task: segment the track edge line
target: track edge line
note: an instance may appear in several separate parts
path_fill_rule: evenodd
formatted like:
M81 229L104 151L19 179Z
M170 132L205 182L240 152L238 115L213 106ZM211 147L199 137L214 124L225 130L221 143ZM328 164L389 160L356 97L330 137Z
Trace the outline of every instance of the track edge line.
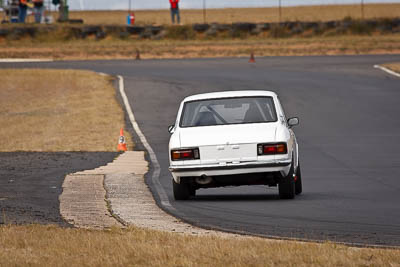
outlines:
M397 77L400 78L400 74L387 68L380 65L374 65L374 68L379 69L387 73Z
M145 148L149 154L151 162L154 168L152 176L152 181L155 186L157 193L163 207L169 210L176 210L171 204L165 191L161 185L159 181L160 171L160 165L154 151L148 142L147 139L141 130L135 118L134 114L132 110L124 88L124 80L121 75L117 75L119 81L119 85L120 93L124 103L125 108L128 114L129 119L137 135Z

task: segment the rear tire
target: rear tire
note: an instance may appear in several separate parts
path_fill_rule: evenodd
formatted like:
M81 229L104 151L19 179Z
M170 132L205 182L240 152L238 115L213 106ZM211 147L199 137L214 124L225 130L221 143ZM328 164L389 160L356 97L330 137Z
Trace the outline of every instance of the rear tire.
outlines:
M296 172L297 181L296 179L295 184L295 194L298 195L302 193L302 181L301 176L300 161Z
M294 163L292 160L292 164L289 172L287 176L281 179L281 180L279 183L279 195L281 199L294 199L295 195L295 183L293 175L294 173Z
M175 200L185 200L189 199L190 195L191 195L190 188L189 184L183 183L181 182L180 184L176 183L174 179L172 179L173 187L173 191Z

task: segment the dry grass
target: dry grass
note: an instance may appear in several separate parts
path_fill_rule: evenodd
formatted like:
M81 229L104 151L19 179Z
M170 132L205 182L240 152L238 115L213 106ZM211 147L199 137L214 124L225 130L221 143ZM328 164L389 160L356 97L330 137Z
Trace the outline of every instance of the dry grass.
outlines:
M389 64L384 64L383 66L392 70L398 73L400 73L400 63L391 63Z
M120 128L124 126L124 114L116 99L115 90L111 83L111 78L87 71L63 70L40 70L36 69L12 70L0 70L0 126L0 151L116 151ZM130 136L126 136L128 141L131 140Z
M191 40L187 41L171 40L125 40L106 39L101 41L89 40L80 40L65 42L37 42L29 40L23 41L16 41L10 44L0 44L0 58L48 58L69 60L74 59L120 59L129 58L134 59L136 55L136 49L140 50L142 58L190 58L213 57L248 57L253 50L256 56L321 55L377 54L395 54L400 53L400 34L379 36L340 36L328 37L269 39L251 37L244 40L238 39L216 40Z
M323 5L321 6L308 6L288 7L282 8L282 21L318 21L341 20L348 16L355 18L361 18L361 5ZM236 22L275 22L279 21L279 14L277 8L229 8L225 9L211 9L207 10L207 22L231 23ZM127 11L74 11L70 13L70 17L76 19L83 19L86 24L126 24ZM169 10L148 10L140 11L135 12L136 23L140 25L145 24L170 24L171 20ZM398 17L400 13L400 4L368 4L364 6L365 18ZM204 23L202 10L183 10L182 8L181 13L182 24Z
M186 236L132 228L126 230L114 228L109 231L93 231L78 229L64 229L52 226L2 226L0 230L0 266L145 266L400 266L400 250L372 249L360 249L332 244L319 244L273 241L256 238L235 238L201 237Z

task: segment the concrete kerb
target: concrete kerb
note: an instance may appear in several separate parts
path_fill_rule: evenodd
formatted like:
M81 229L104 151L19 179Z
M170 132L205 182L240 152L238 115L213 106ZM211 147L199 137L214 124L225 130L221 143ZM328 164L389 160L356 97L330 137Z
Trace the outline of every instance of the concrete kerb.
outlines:
M65 220L77 227L99 229L108 228L114 226L122 226L126 224L124 220L113 214L112 209L112 203L108 200L105 183L105 177L109 174L118 174L133 180L132 176L137 179L141 179L148 169L148 165L144 158L144 152L136 151L130 151L122 154L116 158L113 162L101 167L91 170L83 171L68 175L66 177L63 184L63 191L59 198L60 202L60 213Z
M93 170L88 170L68 175L63 184L63 192L60 197L60 210L61 214L66 221L77 227L95 229L103 229L115 226L119 227L132 226L156 230L186 234L199 235L209 234L228 235L195 227L185 223L166 213L158 207L149 189L144 181L144 176L148 170L148 164L144 157L144 152L140 151L127 151L119 156L111 163Z
M100 229L109 228L113 226L120 226L119 222L112 218L107 209L105 201L106 193L103 186L104 175L82 175L72 174L66 176L63 185L63 192L60 196L60 212L63 218L69 223L79 228Z

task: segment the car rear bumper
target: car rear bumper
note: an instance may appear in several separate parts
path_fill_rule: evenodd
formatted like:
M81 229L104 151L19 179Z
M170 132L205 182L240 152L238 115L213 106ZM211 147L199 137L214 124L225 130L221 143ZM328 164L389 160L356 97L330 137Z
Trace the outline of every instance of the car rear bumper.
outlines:
M288 173L291 165L291 160L284 160L276 162L255 162L234 164L218 165L207 165L209 166L200 165L170 166L169 169L172 174L174 178L179 177L188 177L209 176L230 175L250 173L273 172L282 172L284 175Z

